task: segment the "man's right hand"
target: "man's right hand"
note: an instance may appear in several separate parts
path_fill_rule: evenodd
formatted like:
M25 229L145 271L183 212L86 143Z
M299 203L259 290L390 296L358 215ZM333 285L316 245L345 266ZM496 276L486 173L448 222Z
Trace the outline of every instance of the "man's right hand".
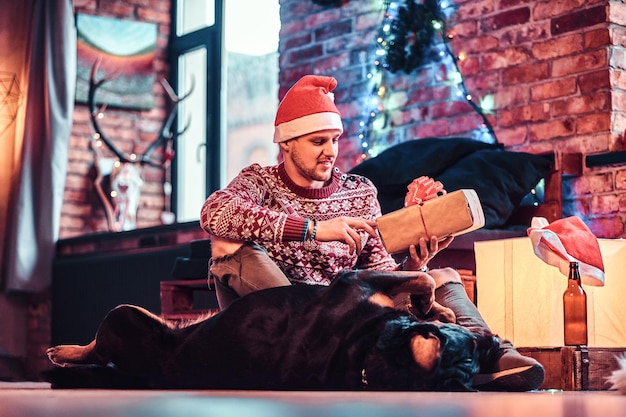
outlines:
M318 222L315 238L316 240L324 242L337 241L342 242L348 245L351 253L355 253L360 254L362 249L361 244L361 237L358 231L364 231L373 237L377 237L377 233L375 229L376 224L375 221L367 220L360 218L342 216L337 218Z

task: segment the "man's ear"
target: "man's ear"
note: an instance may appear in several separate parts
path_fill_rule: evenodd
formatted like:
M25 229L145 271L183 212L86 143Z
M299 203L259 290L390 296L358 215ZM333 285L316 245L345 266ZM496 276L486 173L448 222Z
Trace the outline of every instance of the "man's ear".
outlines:
M288 145L290 141L285 141L283 142L279 142L278 144L282 152L288 152L289 146L290 145Z

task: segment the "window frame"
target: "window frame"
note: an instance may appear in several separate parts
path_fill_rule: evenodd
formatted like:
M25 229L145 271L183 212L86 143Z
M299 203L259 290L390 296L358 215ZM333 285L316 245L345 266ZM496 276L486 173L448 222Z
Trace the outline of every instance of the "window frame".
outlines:
M222 155L223 151L222 112L222 72L224 9L223 0L215 0L215 24L185 34L181 36L177 36L178 16L178 0L172 0L171 12L170 37L168 47L168 60L170 67L170 78L174 89L177 94L184 94L179 83L180 70L179 65L179 57L202 47L206 50L206 77L207 87L205 92L206 108L206 128L204 141L205 175L205 198L221 187L221 179L224 169ZM171 170L172 191L171 198L172 211L178 216L179 206L178 175L178 168L180 161L176 152L172 161ZM175 137L174 141L176 145L178 137ZM198 217L201 212L198 208ZM177 119L175 126L179 125Z

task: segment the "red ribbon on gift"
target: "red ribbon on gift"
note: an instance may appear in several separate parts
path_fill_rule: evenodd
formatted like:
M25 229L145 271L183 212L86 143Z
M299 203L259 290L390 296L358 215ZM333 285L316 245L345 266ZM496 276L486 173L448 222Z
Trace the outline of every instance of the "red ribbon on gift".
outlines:
M404 206L406 207L418 204L421 205L425 201L435 198L441 195L445 195L447 193L443 187L442 183L426 176L422 176L413 180L407 187L408 191L405 197L405 201Z

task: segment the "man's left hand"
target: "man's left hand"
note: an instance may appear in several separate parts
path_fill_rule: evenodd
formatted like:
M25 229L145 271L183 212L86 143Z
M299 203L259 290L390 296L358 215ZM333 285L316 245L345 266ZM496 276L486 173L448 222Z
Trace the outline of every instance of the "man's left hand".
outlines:
M446 248L450 245L454 238L452 235L440 241L436 236L432 236L429 243L425 238L420 238L418 245L419 249L414 245L409 246L409 256L404 264L404 270L419 270L427 266L428 262L440 251Z

